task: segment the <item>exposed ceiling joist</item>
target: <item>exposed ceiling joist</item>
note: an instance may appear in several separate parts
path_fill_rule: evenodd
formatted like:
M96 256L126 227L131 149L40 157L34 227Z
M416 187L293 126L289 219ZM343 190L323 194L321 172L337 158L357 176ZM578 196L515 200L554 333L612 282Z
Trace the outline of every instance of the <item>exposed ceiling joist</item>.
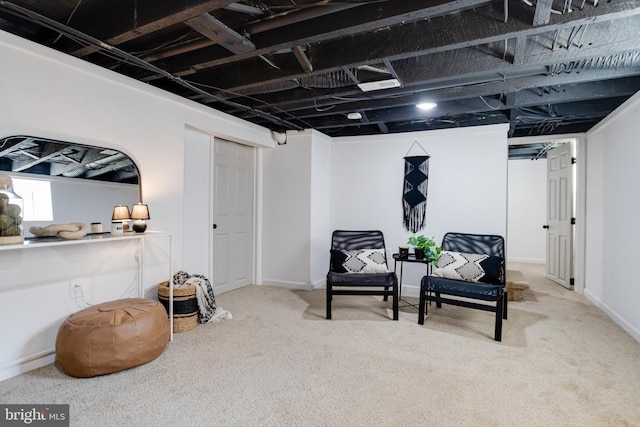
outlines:
M245 13L251 15L261 16L265 14L264 10L257 7L252 6L243 4L238 2L232 2L224 8L231 11Z
M207 13L194 17L185 21L187 25L215 43L224 47L235 54L243 53L253 51L256 49L255 45L246 37L236 32L214 17Z
M225 7L234 2L233 0L183 0L179 2L147 0L138 0L134 2L125 1L117 2L110 2L94 1L81 4L74 16L75 29L83 32L114 46L157 31L180 22L197 17L205 13ZM98 50L95 46L90 46L71 53L76 56L83 57Z
M550 22L551 12L552 12L553 0L537 0L533 19L533 26L538 27L536 26L546 25Z
M450 25L443 21L441 29L426 33L426 38L432 42L429 47L422 41L418 52L415 47L415 40L425 39L425 28L404 28L395 36L375 37L375 41L368 41L376 46L389 45L388 40L395 40L395 46L378 48L378 54L361 48L362 43L347 41L333 42L311 48L315 75L339 69L352 68L374 62L391 61L405 86L416 80L446 79L453 75L462 75L496 69L496 76L510 74L521 66L552 63L608 55L611 51L611 45L615 44L617 49L637 49L638 36L635 30L640 30L640 19L625 20L627 32L609 31L608 25L604 23L601 33L594 27L593 36L584 41L592 45L577 49L560 49L553 51L544 39L531 39L523 52L524 63L516 64L509 61L512 46L507 44L507 51L500 43L501 52L490 54L472 45L474 34L484 40L518 40L517 33L509 32L500 35L496 33L494 20L482 18L484 31L478 29L474 32L464 33L464 39L446 41L437 35ZM281 80L302 77L297 64L287 65L286 58L281 58L278 69L267 69L256 65L238 74L237 65L219 66L211 74L201 70L195 75L189 75L189 80L207 84L214 80L217 86L239 93L253 82L270 83ZM464 28L464 22L458 22Z
M22 163L13 167L13 172L21 172L41 163L45 162L65 154L66 150L67 152L69 148L62 144L51 144L46 147L44 151L38 155L36 159ZM27 156L32 158L32 156Z
M314 128L331 136L392 133L509 122L511 136L585 132L637 91L640 69L640 0L613 0L605 3L556 1L454 0L381 0L373 2L354 0L295 0L182 1L146 0L115 2L111 5L98 1L49 0L46 5L30 0L0 1L0 27L69 54L82 54L87 61L274 130ZM438 107L427 113L416 111L415 103L426 100L438 103ZM365 93L357 85L368 83L380 90ZM352 112L359 112L360 119L346 118ZM399 82L392 88L383 82ZM80 53L77 46L91 47ZM17 13L18 6L30 12Z
M464 0L452 2L444 0L435 1L436 6L416 10L409 8L411 4L418 3L425 5L422 1L416 0L391 4L381 12L379 6L362 3L358 3L358 13L348 10L331 14L327 22L322 25L311 25L306 21L277 28L264 34L250 31L258 48L254 52L208 60L204 58L188 58L193 63L190 69L180 69L178 64L167 62L167 66L178 75L190 75L192 70L201 70L235 62L243 61L261 55L267 55L273 52L292 48L296 46L342 39L346 37L352 37L358 34L370 34L385 28L399 25L406 21L410 22L416 19L429 19L466 9L491 3L491 0ZM342 51L334 49L334 53Z

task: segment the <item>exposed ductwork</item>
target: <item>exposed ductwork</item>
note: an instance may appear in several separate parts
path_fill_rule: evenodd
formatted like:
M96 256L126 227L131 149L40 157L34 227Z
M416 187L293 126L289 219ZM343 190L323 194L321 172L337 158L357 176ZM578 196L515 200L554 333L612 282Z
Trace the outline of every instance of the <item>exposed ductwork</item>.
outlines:
M97 172L106 167L110 170L117 170L132 164L128 157L120 153L84 164L74 169L63 172L61 176L70 177L78 177L87 174L91 176L94 176L102 174ZM94 173L90 174L89 171ZM123 159L127 160L121 161Z
M549 74L569 73L592 70L614 70L628 68L640 67L640 51L635 51L602 57L592 58L556 64L549 66Z

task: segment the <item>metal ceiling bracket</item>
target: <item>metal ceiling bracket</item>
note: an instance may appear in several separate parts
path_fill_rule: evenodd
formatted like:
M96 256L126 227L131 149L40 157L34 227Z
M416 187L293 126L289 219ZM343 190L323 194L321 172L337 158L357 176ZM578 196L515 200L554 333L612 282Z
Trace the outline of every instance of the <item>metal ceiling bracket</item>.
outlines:
M297 46L292 48L292 52L300 65L305 72L309 73L313 72L313 66L301 46Z

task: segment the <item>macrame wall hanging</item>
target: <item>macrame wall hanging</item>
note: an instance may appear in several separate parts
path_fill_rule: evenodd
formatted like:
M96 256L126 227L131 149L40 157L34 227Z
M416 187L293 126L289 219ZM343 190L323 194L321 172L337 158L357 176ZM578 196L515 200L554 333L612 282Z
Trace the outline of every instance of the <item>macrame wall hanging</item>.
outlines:
M426 217L429 164L430 156L416 140L412 145L404 158L405 162L403 189L403 217L404 227L409 231L414 233L425 227ZM409 153L416 144L421 148L424 154L409 157Z

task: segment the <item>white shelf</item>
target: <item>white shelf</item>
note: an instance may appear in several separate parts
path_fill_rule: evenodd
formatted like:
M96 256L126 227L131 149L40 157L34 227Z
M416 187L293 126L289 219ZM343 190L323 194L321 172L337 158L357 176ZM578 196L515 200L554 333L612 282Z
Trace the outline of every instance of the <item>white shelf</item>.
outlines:
M44 247L70 245L105 242L110 242L128 240L139 239L148 236L162 236L167 234L162 232L146 231L145 233L125 232L122 236L113 235L109 233L89 234L83 237L76 239L66 239L59 237L42 237L25 239L24 242L13 244L6 244L0 245L0 251L11 250L28 249L38 247Z

